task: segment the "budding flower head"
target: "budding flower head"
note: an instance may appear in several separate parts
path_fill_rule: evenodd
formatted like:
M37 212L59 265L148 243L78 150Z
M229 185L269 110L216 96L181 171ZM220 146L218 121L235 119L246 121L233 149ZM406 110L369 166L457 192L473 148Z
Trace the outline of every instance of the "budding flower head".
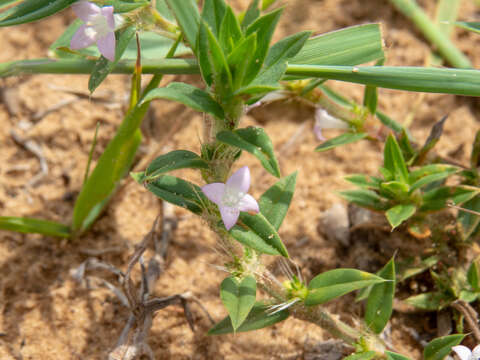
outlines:
M73 4L72 8L77 17L81 19L84 23L79 28L73 36L70 43L70 48L74 50L85 48L96 43L101 54L110 61L114 61L115 57L115 23L121 22L120 18L114 16L113 10L113 6L106 6L101 8L95 4L87 1L82 0Z
M458 356L461 360L476 360L480 359L480 345L477 345L472 351L468 348L467 347L462 345L460 345L452 347L452 349Z
M348 129L350 128L348 123L332 116L325 110L318 107L315 112L315 118L314 131L313 129L315 135L319 141L325 141L326 139L322 134L322 129Z
M238 170L224 183L214 183L208 184L202 187L202 190L209 200L218 205L222 220L227 230L230 230L236 223L239 217L240 211L252 211L258 213L259 211L259 207L257 202L251 195L247 194L250 186L250 172L248 167L244 166Z

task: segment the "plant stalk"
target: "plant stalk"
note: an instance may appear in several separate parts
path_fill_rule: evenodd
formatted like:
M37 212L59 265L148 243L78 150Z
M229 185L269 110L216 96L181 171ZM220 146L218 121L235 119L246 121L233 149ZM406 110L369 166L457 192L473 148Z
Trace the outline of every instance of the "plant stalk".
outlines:
M456 68L465 68L463 69L473 68L473 66L469 60L449 39L440 29L413 0L390 0L397 10L410 19L430 42L437 47L438 51L446 61Z

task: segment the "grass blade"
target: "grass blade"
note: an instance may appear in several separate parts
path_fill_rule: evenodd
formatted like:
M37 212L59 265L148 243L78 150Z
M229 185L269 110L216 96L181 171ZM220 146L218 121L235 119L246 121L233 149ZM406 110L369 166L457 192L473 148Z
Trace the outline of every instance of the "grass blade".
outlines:
M71 231L69 227L65 225L56 222L50 221L31 218L19 217L10 217L2 216L0 219L0 229L24 233L34 233L41 234L49 236L62 237L71 237Z

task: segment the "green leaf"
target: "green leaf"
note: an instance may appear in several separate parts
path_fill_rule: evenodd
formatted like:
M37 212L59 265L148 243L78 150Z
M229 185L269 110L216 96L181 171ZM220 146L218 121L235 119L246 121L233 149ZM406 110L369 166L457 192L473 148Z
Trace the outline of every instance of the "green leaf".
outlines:
M467 22L459 21L454 23L457 26L473 32L480 34L480 22Z
M218 118L223 119L224 117L223 109L221 107L207 92L189 84L176 82L172 82L166 87L155 89L146 94L142 102L143 103L150 101L157 98L161 98L179 102L192 108L192 109L210 114Z
M449 115L445 115L440 121L436 122L432 128L428 137L423 146L420 150L416 159L416 163L423 163L429 151L436 145L440 138L443 132L443 127L445 122Z
M386 216L389 222L392 227L392 230L408 219L415 214L417 207L413 204L399 204L391 208L386 211Z
M4 8L12 4L22 1L23 0L1 0L0 3L0 9ZM1 13L0 16L1 18Z
M221 24L218 38L221 46L225 54L229 54L232 49L243 37L243 35L237 18L230 7L228 7L225 15ZM252 54L254 51L252 49Z
M308 286L309 292L305 300L305 305L309 306L321 304L346 294L352 291L386 281L383 279L375 275L362 271L354 269L334 269L318 275L311 280Z
M387 197L392 198L396 200L400 200L404 199L407 195L409 191L409 187L407 184L397 181L388 181L386 182L382 182L380 186L381 192L380 190L380 195Z
M381 30L379 24L366 24L364 25L355 26L320 35L308 40L302 50L289 62L293 64L328 65L356 65L384 58Z
M470 165L472 169L476 169L480 164L480 131L479 129L476 133L474 141L472 145L471 155L470 160Z
M385 114L379 111L376 111L376 115L380 122L392 130L396 132L397 132L401 133L404 129L403 125L400 124L396 121Z
M106 6L113 6L114 8L115 13L120 13L129 12L139 8L150 4L151 3L147 0L135 0L134 2L130 1L114 0L104 0L101 5Z
M453 174L459 170L458 167L444 164L430 164L418 168L414 170L409 172L409 183L413 184L421 179L426 176L434 174L444 173Z
M381 179L361 174L355 174L344 177L345 180L361 188L368 189L377 189L379 188L382 181Z
M344 358L343 360L369 360L374 359L377 354L375 351L367 351L369 352L365 352L352 354Z
M178 206L185 208L198 215L202 213L203 206L208 202L201 189L201 188L194 184L176 177L168 175L164 175L146 184L146 188L159 198Z
M273 255L281 255L285 257L289 257L287 250L281 240L281 239L276 230L264 216L260 213L255 215L251 215L241 211L240 216L241 224L238 224L229 231L233 238L234 238L241 243L258 251L258 252Z
M440 292L429 292L423 293L418 295L412 296L404 300L408 304L424 310L433 311L441 310L450 304L453 299L449 299L446 295Z
M198 32L200 21L200 14L195 0L184 0L180 1L176 0L166 0L167 3L174 15L185 37L193 51L197 53L197 42Z
M366 208L374 210L382 211L387 209L387 205L383 199L376 193L370 190L364 189L357 189L355 190L348 190L339 192L340 195L346 200L353 203Z
M480 292L480 267L478 263L478 260L473 260L467 272L467 278L468 282L473 290L476 292Z
M465 336L466 335L460 334L455 334L437 338L428 343L425 347L423 352L424 360L442 360L450 353L453 346L459 345Z
M444 186L427 191L423 194L423 203L421 207L420 206L420 211L435 211L440 210L446 208L448 200L452 201L454 205L458 205L468 201L475 197L479 192L480 189L474 187L464 186L451 187L447 186Z
M113 62L102 56L96 62L89 79L88 88L92 94L95 90L111 72L114 68L121 58L129 43L135 34L136 30L134 27L129 27L125 29L120 31L115 34L116 38L115 60Z
M259 302L257 302L252 309L245 320L235 332L243 332L251 331L267 327L273 325L286 319L290 315L288 309L283 310L272 314L268 313L269 306ZM208 335L220 335L234 332L229 315L208 331Z
M404 183L408 185L408 172L404 158L400 148L395 138L390 134L387 139L384 150L384 166L388 171L394 175L395 179Z
M370 291L367 302L365 313L365 321L368 327L376 333L381 333L388 322L392 313L395 288L395 265L393 257L377 274L380 277L388 281L373 285Z
M239 42L229 55L227 59L228 64L231 70L234 84L233 85L233 90L237 90L243 82L246 75L247 68L252 56L255 52L257 39L256 38L256 33L251 34L251 35Z
M297 172L295 172L283 178L277 182L266 191L262 195L259 200L260 211L265 217L274 227L278 231L285 217L292 199L293 197L296 181Z
M176 150L160 156L151 162L145 172L143 181L150 181L162 175L163 174L174 170L187 168L202 169L208 168L208 163L199 156L191 151L181 150Z
M255 303L256 293L256 282L255 278L251 276L246 276L240 283L235 277L229 277L223 280L220 286L220 295L222 302L228 311L234 332L238 329L240 325L244 322Z
M242 29L245 29L252 23L260 16L259 4L259 0L252 0L243 18L242 25Z
M460 234L463 240L467 240L477 232L479 228L480 220L480 216L466 211L458 211L457 222ZM475 197L462 205L463 208L473 211L480 212L480 196L475 196Z
M412 184L410 188L410 193L413 193L415 190L425 186L434 182L436 182L445 179L451 175L459 171L460 170L456 168L452 168L446 171L425 176L419 179Z
M0 14L0 26L9 26L22 24L32 22L52 15L66 8L77 0L26 0Z
M225 130L218 133L217 138L219 141L246 151L254 155L268 172L277 177L280 177L280 172L278 163L273 150L273 145L270 139L264 130L259 127L247 127L249 128L239 129L232 131Z
M201 17L211 28L213 33L217 36L220 30L220 26L224 17L227 6L224 0L205 0L202 11Z
M385 351L385 353L387 356L387 360L411 360L411 359L400 354L394 353L389 351Z
M49 236L62 237L69 237L72 235L69 227L65 225L56 222L50 221L31 218L19 217L14 217L0 216L0 229L24 233L35 233Z
M142 137L139 127L144 116L148 108L148 104L141 105L137 105L128 113L116 133L99 159L95 168L82 188L74 207L72 228L74 232L83 232L89 227L98 216L108 201L119 182L128 172L134 159L137 149L140 144Z
M315 149L315 151L317 151L321 152L329 150L336 147L352 143L363 139L369 136L365 133L345 133L339 136L328 140L324 142Z
M373 86L365 86L363 105L369 110L370 114L375 115L376 113L377 106L378 100L378 91L377 87ZM380 59L375 65L376 66L383 66L384 62L384 59Z
M265 67L270 67L278 63L282 63L294 57L303 47L310 36L312 31L303 31L284 38L279 41L272 46L268 51L268 53L265 59Z
M257 33L257 46L253 57L249 65L244 82L244 84L250 83L258 74L263 64L269 48L269 46L273 33L283 9L281 8L260 17L251 24L248 27L245 34L248 36L253 33Z
M411 277L421 273L426 270L437 264L439 260L438 256L434 255L418 261L418 258L413 259L411 258L405 263L399 265L403 268L398 274L398 281L403 281Z

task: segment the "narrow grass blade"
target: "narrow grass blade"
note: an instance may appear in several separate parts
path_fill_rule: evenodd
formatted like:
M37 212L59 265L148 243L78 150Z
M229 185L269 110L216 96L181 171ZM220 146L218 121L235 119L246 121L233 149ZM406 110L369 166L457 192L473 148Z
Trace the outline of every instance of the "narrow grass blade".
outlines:
M69 227L65 225L56 222L50 221L31 218L19 217L12 217L0 216L0 229L24 233L34 233L41 234L49 236L62 237L71 237L71 231Z

